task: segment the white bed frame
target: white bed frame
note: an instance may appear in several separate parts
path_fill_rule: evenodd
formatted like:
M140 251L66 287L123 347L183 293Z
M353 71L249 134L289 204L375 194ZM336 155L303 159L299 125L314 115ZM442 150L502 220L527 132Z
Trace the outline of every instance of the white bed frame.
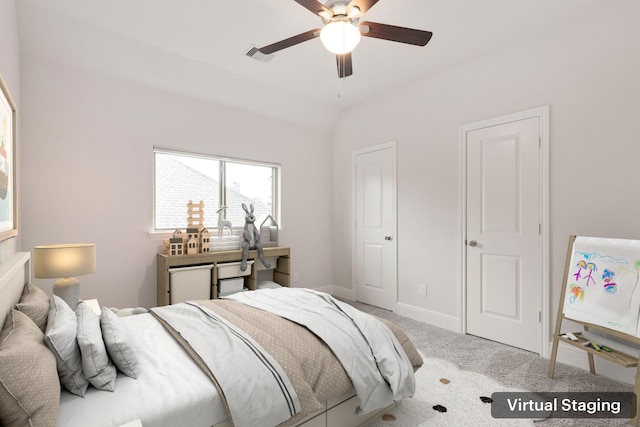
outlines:
M390 407L362 415L357 415L356 412L360 402L353 392L348 392L325 403L325 408L309 415L292 427L358 427L367 423L385 411L393 407L398 404L392 404ZM226 420L212 427L232 427L230 420Z
M355 415L356 409L359 405L359 400L352 391L326 402L324 410L320 410L308 416L299 422L295 427L356 427L366 423L387 409L387 408L363 415ZM0 264L0 331L8 313L19 301L23 291L24 285L30 282L31 272L30 252L18 252ZM212 427L232 427L231 423L227 420Z

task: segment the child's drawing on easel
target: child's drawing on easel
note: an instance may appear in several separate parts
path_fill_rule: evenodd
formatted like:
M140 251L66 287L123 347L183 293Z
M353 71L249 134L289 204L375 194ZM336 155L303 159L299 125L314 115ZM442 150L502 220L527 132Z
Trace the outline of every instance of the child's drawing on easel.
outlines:
M584 291L581 287L577 285L574 285L570 287L569 304L574 304L577 300L582 301L584 298Z
M640 280L640 261L636 261L634 265L636 274L636 278L634 286L632 290L632 294L629 301L629 306L631 309L632 305L632 301L635 295L636 291L638 287L638 284Z
M570 263L570 270L567 280L567 292L565 293L564 310L565 317L602 326L632 335L639 334L638 323L640 315L640 298L636 295L640 278L640 241L583 237L577 237L574 242Z

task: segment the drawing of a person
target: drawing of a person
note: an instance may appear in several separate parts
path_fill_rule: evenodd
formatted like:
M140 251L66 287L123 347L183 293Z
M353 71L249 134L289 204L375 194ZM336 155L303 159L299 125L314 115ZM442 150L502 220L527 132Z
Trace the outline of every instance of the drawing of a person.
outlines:
M617 284L614 282L612 282L613 277L616 273L608 269L603 270L602 278L604 282L603 288L604 286L604 291L609 294L613 294L617 292Z
M590 282L593 282L595 285L595 280L592 276L593 271L597 271L597 266L593 263L591 262L587 264L586 268L588 271L588 275L585 277L586 281L586 286L589 286Z
M582 260L581 260L576 264L579 268L578 270L575 274L574 272L574 277L576 281L582 278L581 274L582 270L582 269L586 268L586 261Z

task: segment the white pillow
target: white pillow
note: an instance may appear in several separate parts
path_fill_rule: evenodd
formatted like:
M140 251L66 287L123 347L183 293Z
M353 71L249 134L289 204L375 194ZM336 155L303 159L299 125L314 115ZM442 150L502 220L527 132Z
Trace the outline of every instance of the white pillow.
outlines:
M103 307L101 312L100 323L102 331L102 335L107 352L109 356L119 370L125 375L134 378L138 378L138 364L137 357L130 333L123 320L107 307Z
M85 378L96 388L102 390L111 391L115 391L115 386L117 371L107 354L101 331L99 318L88 304L82 301L78 303L76 310L77 320L77 339L82 357L82 367Z
M58 374L62 386L67 390L72 393L80 396L84 396L89 384L83 375L81 353L76 339L77 329L77 320L76 315L66 302L54 294L50 306L44 340L46 344L55 356Z

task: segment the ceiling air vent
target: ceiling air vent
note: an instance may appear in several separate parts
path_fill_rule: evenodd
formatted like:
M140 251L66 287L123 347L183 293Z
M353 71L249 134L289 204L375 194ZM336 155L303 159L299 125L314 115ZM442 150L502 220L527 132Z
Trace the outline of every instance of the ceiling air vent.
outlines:
M250 47L250 49L244 54L247 56L262 62L268 62L274 58L274 54L264 54L260 52L258 47L254 45Z

